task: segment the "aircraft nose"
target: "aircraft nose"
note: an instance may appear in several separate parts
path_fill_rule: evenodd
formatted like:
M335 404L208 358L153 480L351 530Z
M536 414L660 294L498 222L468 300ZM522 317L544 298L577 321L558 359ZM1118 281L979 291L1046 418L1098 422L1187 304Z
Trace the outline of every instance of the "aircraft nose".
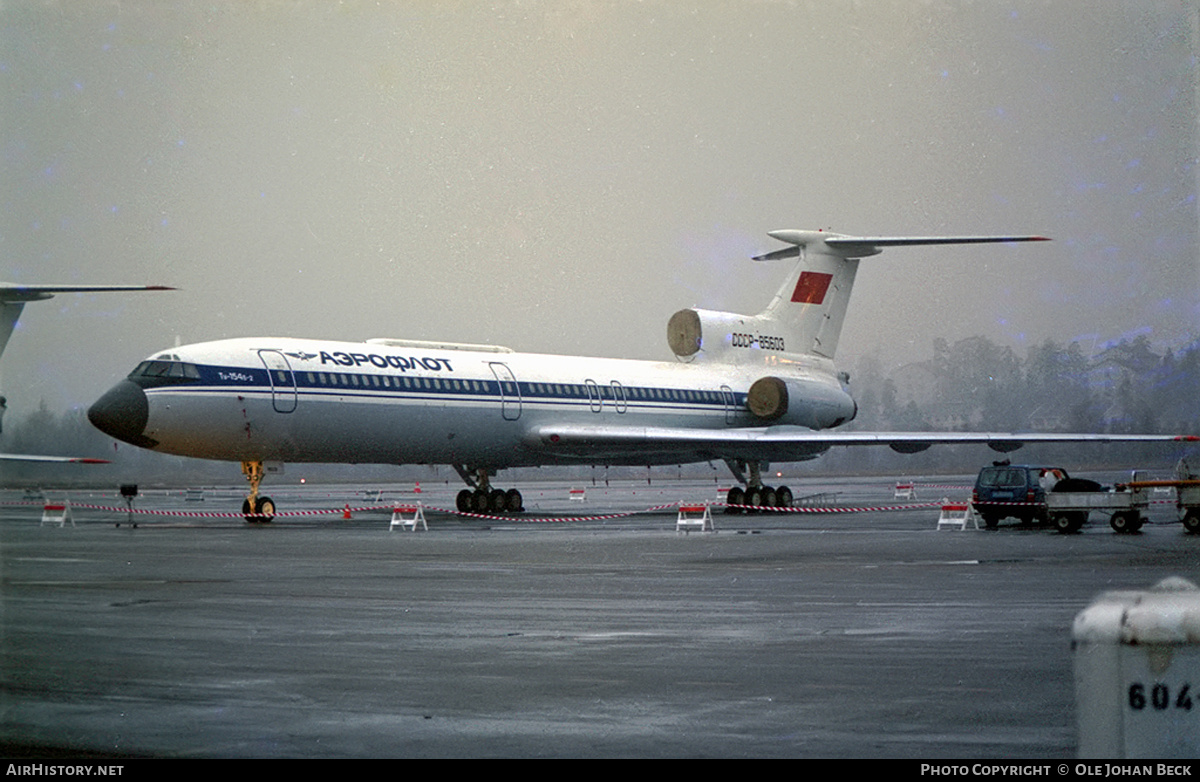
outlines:
M99 430L117 439L139 446L149 448L156 446L158 442L145 436L144 432L149 416L149 407L146 395L142 388L128 380L122 380L98 399L88 410L88 419Z

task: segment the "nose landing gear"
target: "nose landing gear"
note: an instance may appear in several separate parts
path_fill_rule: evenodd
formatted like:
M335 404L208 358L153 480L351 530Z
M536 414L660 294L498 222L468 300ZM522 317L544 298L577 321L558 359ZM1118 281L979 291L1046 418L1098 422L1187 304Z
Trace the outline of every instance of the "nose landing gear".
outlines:
M258 497L259 487L265 474L263 462L259 461L241 463L242 472L250 486L250 491L242 506L242 512L247 522L252 524L267 523L272 521L276 512L276 507L271 497Z

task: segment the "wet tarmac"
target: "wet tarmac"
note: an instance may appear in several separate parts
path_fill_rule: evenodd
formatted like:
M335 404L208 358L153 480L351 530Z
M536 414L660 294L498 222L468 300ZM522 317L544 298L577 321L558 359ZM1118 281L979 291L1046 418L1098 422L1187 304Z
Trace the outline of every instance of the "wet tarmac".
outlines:
M1117 536L1097 514L1080 535L1007 525L994 532L935 530L939 509L918 503L967 494L968 477L919 488L917 501L893 499L894 477L807 483L804 491L858 512L715 516L717 533L676 534L674 509L610 518L594 517L675 503L719 500L716 482L586 485L585 501L571 500L567 484L522 485L528 513L508 519L465 519L430 509L427 532L389 531L390 503L417 499L434 508L451 508L458 486L387 487L379 511L360 487L309 487L272 491L281 511L334 510L251 526L232 515L241 504L237 490L207 491L201 503L181 492L148 492L134 503L139 509L232 514L220 517L128 516L84 506L122 506L114 494L50 493L50 502L69 497L76 526L41 525L42 502L0 492L0 754L51 751L165 757L656 757L1073 758L1077 744L1070 632L1073 617L1106 589L1148 587L1169 574L1200 581L1200 536L1186 536L1169 504L1156 505L1141 534Z

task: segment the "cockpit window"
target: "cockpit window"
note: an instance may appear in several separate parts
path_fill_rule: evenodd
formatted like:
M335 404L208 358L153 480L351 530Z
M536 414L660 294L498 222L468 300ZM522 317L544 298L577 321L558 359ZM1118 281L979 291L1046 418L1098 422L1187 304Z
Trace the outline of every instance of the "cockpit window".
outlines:
M142 379L143 384L148 381L152 383L165 381L174 382L199 379L200 375L196 365L180 361L148 360L141 363L129 375L130 379Z

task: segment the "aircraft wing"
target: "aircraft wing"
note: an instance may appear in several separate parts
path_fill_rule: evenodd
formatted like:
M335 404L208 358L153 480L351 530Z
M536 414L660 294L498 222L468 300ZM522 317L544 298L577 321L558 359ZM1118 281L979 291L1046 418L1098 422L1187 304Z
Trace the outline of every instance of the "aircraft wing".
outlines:
M81 457L72 457L0 453L0 461L45 462L92 464L105 464L110 463L109 460L95 458Z
M773 461L799 461L813 458L834 446L886 445L901 453L920 452L934 445L965 444L984 444L997 451L1008 452L1030 443L1138 443L1200 441L1197 436L1046 433L938 432L828 432L788 426L715 430L683 428L635 428L573 425L540 425L531 429L526 436L526 444L568 458L576 453L594 458L599 454L614 457L639 455L694 455L704 458L734 458Z
M0 283L0 303L7 302L26 302L42 300L50 298L56 293L116 291L158 291L175 289L165 286L122 285L28 285L13 283Z

